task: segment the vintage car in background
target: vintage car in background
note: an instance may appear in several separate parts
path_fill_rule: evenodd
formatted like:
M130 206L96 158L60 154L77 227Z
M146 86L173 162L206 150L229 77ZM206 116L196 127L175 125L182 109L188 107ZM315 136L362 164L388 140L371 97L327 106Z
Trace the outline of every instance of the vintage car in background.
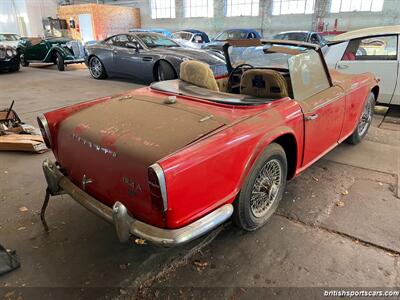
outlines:
M15 48L11 46L5 45L0 44L0 71L16 72L20 70L20 65L19 56Z
M56 38L48 38L44 39L40 38L25 38L21 39L18 47L18 51L20 54L20 58L22 66L29 66L30 63L52 63L56 64L59 71L64 71L67 64L82 63L84 62L85 52L81 41L62 37L58 37Z
M328 48L327 43L327 42L324 37L319 34L320 33L309 31L285 31L287 32L282 32L274 35L272 39L281 40L290 40L306 42L316 44L320 46L324 54Z
M132 32L125 34L119 34L108 38L101 42L86 48L86 62L93 78L98 79L103 79L109 76L121 76L135 79L144 82L148 82L166 80L178 78L180 71L180 65L183 61L193 59L202 61L210 65L216 76L226 75L227 71L226 66L223 56L210 51L205 51L194 49L185 48L173 40L160 34L148 32Z
M377 102L384 105L400 105L400 97L399 46L400 25L396 26L388 26L368 28L352 31L339 35L332 39L328 52L326 54L326 60L329 67L333 68L345 73L356 74L367 72L372 72L380 82L380 95Z
M223 47L230 75L216 79L208 64L193 60L185 60L180 66L180 79L157 82L150 86L48 112L38 118L44 139L53 152L57 161L44 160L43 167L48 186L42 213L43 221L50 195L67 194L95 214L114 225L120 241L127 241L132 235L156 244L167 246L182 244L198 237L232 217L237 225L245 230L252 231L264 225L275 211L284 193L287 180L299 174L344 140L358 144L366 134L371 123L374 104L379 92L378 84L372 74L350 75L328 70L322 53L318 45L289 41L264 41L254 40L252 45L238 41L231 41ZM246 51L263 53L264 57L248 57Z
M18 34L10 33L0 33L0 45L4 45L11 46L15 48L17 48L19 41L21 38Z
M203 46L203 49L206 49L222 51L222 48L224 44L225 44L227 40L232 40L255 39L260 39L261 37L260 33L254 29L230 29L224 31L220 33L208 43Z
M208 35L204 32L198 30L192 29L184 29L186 30L177 31L172 33L171 38L173 39L182 45L186 47L193 48L202 48L205 44L210 42Z
M143 28L133 28L128 31L130 32L147 32L158 33L163 35L167 37L171 37L172 34L170 30L159 28L151 28L147 29Z

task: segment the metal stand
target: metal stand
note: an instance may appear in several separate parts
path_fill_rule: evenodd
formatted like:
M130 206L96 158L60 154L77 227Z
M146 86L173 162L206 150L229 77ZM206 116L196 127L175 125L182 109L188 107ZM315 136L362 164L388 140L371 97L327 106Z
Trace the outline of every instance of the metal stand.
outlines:
M45 197L41 210L40 216L42 224L47 234L49 232L49 228L46 221L45 217L45 213L49 202L50 196L51 196L49 188L46 188L46 193Z

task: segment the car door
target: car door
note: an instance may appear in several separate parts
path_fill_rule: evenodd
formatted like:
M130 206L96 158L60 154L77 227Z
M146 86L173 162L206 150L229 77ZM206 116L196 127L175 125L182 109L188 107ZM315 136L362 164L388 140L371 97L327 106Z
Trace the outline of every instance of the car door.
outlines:
M26 54L26 58L27 60L36 61L43 61L46 56L50 48L48 44L45 40L42 40L38 43L34 44L27 49Z
M293 56L289 60L289 67L292 86L295 100L300 104L304 115L304 144L303 161L302 166L305 167L311 164L335 146L336 146L340 138L344 118L345 108L345 94L343 89L339 86L333 86L321 53L313 50L309 50L305 53Z
M137 75L139 70L142 59L138 49L135 49L128 46L128 44L133 44L135 43L139 45L136 39L131 35L122 34L114 37L113 42L113 64L114 68L116 68L115 72L128 76L133 76Z
M380 93L378 101L382 103L394 103L392 98L397 84L399 63L398 56L398 35L383 35L379 36L351 40L348 45L342 58L336 65L336 69L342 72L356 74L367 72L372 72L379 81L380 79Z

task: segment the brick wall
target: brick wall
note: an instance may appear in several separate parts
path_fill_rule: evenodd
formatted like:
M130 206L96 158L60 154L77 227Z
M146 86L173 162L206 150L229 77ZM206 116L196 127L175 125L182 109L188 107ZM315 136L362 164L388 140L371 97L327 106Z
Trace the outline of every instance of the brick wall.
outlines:
M140 12L139 8L126 7L109 5L85 4L76 5L60 6L58 10L58 14L61 19L66 19L68 23L71 17L75 20L75 24L79 25L78 15L83 14L90 14L92 17L92 30L95 39L100 40L105 38L111 35L126 32L131 28L141 28ZM70 28L71 37L75 39L81 39L81 35L78 30Z

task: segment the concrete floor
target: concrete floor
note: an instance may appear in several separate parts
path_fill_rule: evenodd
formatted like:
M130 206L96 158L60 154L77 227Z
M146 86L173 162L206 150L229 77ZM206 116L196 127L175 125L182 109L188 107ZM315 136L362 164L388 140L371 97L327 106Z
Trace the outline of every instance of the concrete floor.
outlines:
M365 141L357 146L342 145L290 183L277 213L266 226L256 232L245 233L230 224L197 241L180 248L164 249L148 245L120 244L110 226L87 211L66 196L56 197L50 203L47 216L51 231L48 235L43 231L38 214L43 201L45 185L41 169L42 159L53 156L50 152L39 155L11 152L0 153L0 243L11 249L16 249L21 259L22 268L0 278L0 299L5 296L15 300L21 295L28 299L68 299L107 296L173 297L220 298L258 298L272 292L264 287L339 287L389 287L400 286L400 230L398 214L400 210L400 201L397 197L400 160L400 133L396 119L388 126L376 127L382 116L377 116ZM8 106L11 100L16 100L15 108L25 122L36 125L35 119L40 113L77 102L126 91L141 86L132 82L120 80L94 81L83 66L69 66L65 72L58 72L54 66L23 68L19 74L0 74L0 107ZM27 213L18 210L24 206L28 208ZM302 292L309 290L294 290L295 294ZM136 287L142 287L137 295Z

